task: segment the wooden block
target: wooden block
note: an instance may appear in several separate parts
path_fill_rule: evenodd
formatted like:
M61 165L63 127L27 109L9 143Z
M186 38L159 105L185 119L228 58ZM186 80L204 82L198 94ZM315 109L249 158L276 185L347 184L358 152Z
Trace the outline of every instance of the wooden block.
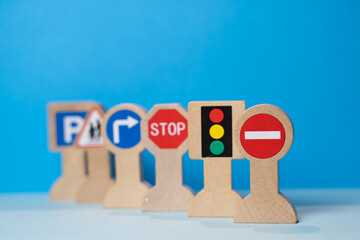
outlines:
M140 106L132 104L121 104L112 108L105 114L104 121L102 125L101 134L102 138L107 149L114 153L115 157L115 167L116 179L115 183L107 192L103 201L103 206L106 208L141 208L142 203L147 192L148 192L148 188L141 180L140 154L144 149L144 145L141 136L141 120L146 117L146 111Z
M278 179L278 160L282 158L288 151L292 145L293 137L293 129L292 124L286 113L279 108L272 105L262 104L250 108L243 113L237 123L235 130L235 134L238 140L234 142L238 147L239 151L250 161L250 194L241 202L234 218L234 222L263 223L296 223L297 219L295 211L293 207L287 199L279 192Z
M93 203L102 202L106 192L115 182L111 179L110 158L109 153L106 149L100 134L101 126L104 115L104 110L99 107L90 110L87 115L79 134L76 136L75 145L78 149L83 149L87 151L88 178L80 187L77 193L76 201L80 203Z
M236 137L233 133L233 129L241 114L245 109L245 101L216 101L214 102L190 102L188 106L189 118L188 117L189 140L189 156L193 159L204 159L204 188L200 193L196 195L189 206L188 213L189 217L234 217L236 211L242 199L240 195L232 190L231 177L231 160L243 158L243 156L237 148L237 145L233 144Z
M74 102L72 103L51 103L48 107L48 118L50 149L54 151L58 151L62 152L62 176L53 184L50 195L51 199L75 199L77 191L86 179L85 166L85 150L80 150L75 148L73 143L76 136L79 132L81 128L87 113L90 109L99 105L95 102Z
M187 114L184 108L179 104L158 104L151 109L146 118L142 120L141 125L142 135L145 147L155 156L156 162L156 185L149 191L144 200L142 207L142 211L187 211L190 203L194 196L191 190L183 185L182 157L187 150L188 146L187 139L188 134L187 123Z

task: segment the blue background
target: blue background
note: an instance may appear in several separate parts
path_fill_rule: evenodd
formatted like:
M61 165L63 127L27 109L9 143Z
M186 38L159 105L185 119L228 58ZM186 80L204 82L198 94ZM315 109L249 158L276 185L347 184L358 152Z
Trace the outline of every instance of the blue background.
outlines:
M67 146L72 145L77 135L78 134L73 134L72 137L72 141L68 143L65 142L64 131L64 118L67 116L77 116L81 117L85 122L85 119L87 112L58 112L55 114L56 128L56 144L59 146Z
M112 114L107 122L106 129L107 135L110 141L116 146L122 148L129 148L133 147L139 143L141 139L141 134L140 123L141 119L139 115L132 111L128 110L121 110ZM127 120L129 116L139 121L138 122L138 123L130 128L127 125L121 126L120 125L116 131L119 131L119 139L120 139L119 143L114 143L114 138L113 134L114 132L113 125L114 121L119 120Z
M359 127L360 33L360 1L316 0L291 1L287 0L269 1L262 0L220 1L159 1L97 1L1 0L0 5L0 105L1 109L0 126L0 192L48 191L53 181L60 175L60 154L48 152L46 104L50 101L71 100L94 100L104 103L107 108L126 102L138 103L149 109L156 103L179 102L186 106L190 100L245 100L248 107L262 103L271 103L284 109L292 119L295 129L295 139L292 149L280 162L280 188L311 188L360 187ZM197 191L202 188L202 161L190 160L186 156L184 162L184 181ZM233 161L233 186L238 189L249 188L249 165L247 160ZM154 161L150 154L145 153L145 179L154 182Z

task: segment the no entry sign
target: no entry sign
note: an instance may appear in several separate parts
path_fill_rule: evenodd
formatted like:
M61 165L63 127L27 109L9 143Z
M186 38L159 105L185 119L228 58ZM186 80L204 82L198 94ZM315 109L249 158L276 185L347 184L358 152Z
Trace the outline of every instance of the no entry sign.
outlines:
M254 157L262 159L269 158L275 156L282 148L284 144L286 136L284 128L279 120L273 116L268 114L258 114L249 118L244 124L240 132L240 140L243 147L246 152Z
M160 109L149 119L148 124L148 135L149 139L157 145L161 149L171 149L179 147L187 137L188 133L187 132L187 119L179 112L175 109Z
M245 155L257 159L281 158L289 149L292 143L293 135L293 131L290 119L287 116L282 110L274 106L265 104L256 106L245 111L240 120L240 124L238 127L238 132L240 135L240 147L244 152Z

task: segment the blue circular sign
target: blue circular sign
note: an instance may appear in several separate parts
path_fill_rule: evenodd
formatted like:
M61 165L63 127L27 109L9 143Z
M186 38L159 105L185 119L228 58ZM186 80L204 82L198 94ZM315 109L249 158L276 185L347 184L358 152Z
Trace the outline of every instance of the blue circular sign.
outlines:
M131 148L138 144L141 140L141 136L140 123L141 119L139 115L132 111L128 110L121 110L114 113L109 119L106 126L106 132L109 139L114 145L120 148Z

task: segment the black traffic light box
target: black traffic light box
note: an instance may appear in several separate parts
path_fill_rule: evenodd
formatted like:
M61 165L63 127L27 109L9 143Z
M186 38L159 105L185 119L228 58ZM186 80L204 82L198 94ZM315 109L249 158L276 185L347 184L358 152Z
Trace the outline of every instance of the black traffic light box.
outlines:
M202 157L232 157L232 106L205 106L201 108L201 135Z

